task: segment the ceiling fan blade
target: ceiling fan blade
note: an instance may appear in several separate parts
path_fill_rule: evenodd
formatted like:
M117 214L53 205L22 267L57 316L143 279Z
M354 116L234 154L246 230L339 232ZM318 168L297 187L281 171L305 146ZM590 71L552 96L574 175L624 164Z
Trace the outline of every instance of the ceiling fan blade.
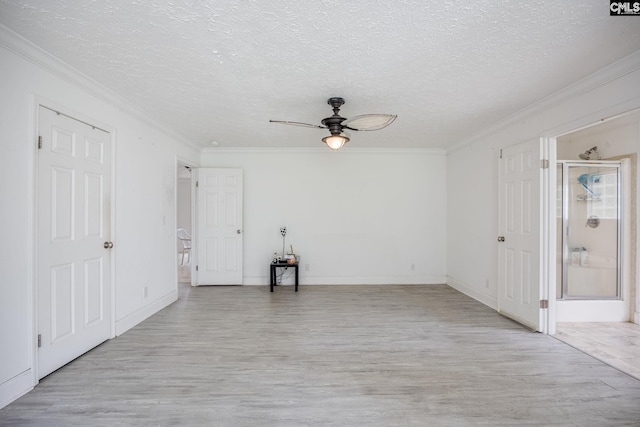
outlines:
M272 123L275 123L289 125L304 127L313 128L327 129L327 127L325 126L315 125L306 123L290 121L268 120Z
M364 115L356 116L346 120L342 124L345 128L357 131L373 131L382 129L391 124L397 117L397 115L387 114L366 114Z

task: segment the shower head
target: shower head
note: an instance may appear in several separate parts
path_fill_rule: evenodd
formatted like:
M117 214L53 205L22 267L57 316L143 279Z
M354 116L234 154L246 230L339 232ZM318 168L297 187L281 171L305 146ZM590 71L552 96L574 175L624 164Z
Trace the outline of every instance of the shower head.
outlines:
M584 152L579 154L579 158L583 160L599 160L602 158L601 157L597 150L597 146L595 146L590 149Z

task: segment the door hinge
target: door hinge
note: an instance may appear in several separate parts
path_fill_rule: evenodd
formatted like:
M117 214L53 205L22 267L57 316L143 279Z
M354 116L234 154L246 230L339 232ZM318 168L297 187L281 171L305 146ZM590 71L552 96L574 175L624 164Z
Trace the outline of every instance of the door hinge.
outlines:
M199 186L199 181L196 181L195 185L197 189Z
M37 347L40 348L41 348L42 344L42 338L41 334L38 334L37 339Z
M195 268L196 270L197 272L198 270L198 266L197 264Z
M38 140L37 147L38 149L42 149L42 137L40 136L38 136Z
M541 169L548 169L549 167L549 160L547 159L541 159Z
M540 300L540 309L548 309L549 303L550 302L546 299L542 300Z
M500 149L499 158L502 159L503 157L503 151L504 150Z

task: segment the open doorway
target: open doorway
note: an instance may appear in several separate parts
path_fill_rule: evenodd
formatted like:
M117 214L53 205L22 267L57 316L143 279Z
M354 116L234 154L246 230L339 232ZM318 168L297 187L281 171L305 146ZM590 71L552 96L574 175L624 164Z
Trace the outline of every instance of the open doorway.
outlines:
M191 285L192 279L191 269L192 263L191 237L193 228L192 225L192 167L182 162L177 162L176 185L176 257L178 276L178 284L180 289L186 285Z
M630 345L640 337L639 315L640 311L637 268L637 222L638 218L637 153L640 149L640 111L635 111L612 120L561 136L557 138L557 164L556 230L556 337L561 340L599 359L632 375L640 376L640 363L637 359L635 347Z
M556 196L557 240L556 297L558 302L556 317L558 322L633 321L638 309L636 254L637 242L637 152L640 146L640 111L558 137L557 142L558 175ZM580 286L587 284L592 288L590 292L579 292L571 294L572 273L578 280L572 282ZM609 287L611 292L594 292ZM571 218L572 211L581 218ZM617 310L617 314L603 312ZM593 246L593 257L588 246ZM595 237L589 241L592 233ZM591 283L594 279L600 283ZM604 268L610 265L612 269Z

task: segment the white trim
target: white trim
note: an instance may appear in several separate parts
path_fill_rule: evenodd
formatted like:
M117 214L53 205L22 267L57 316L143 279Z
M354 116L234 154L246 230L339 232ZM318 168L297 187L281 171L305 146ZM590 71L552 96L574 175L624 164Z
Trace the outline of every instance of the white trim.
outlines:
M175 164L174 171L174 220L173 229L178 230L178 188L179 184L178 169L179 165L182 164L187 166L192 169L191 176L191 182L190 189L193 190L193 186L194 176L193 169L198 168L197 163L193 161L185 159L183 156L176 155L174 160ZM194 213L195 205L192 193L190 198L191 202L190 212L191 214L191 230L189 230L190 235L193 235ZM174 264L174 274L176 287L176 291L178 290L179 282L179 274L177 252L176 253L176 258ZM189 264L193 270L193 263L191 261L194 257L191 249L189 255ZM177 246L177 233L174 237L176 241L175 245ZM191 280L191 286L194 283L192 278ZM193 274L190 274L190 277L193 278Z
M497 297L485 294L480 292L469 285L465 283L448 276L446 281L447 285L456 290L476 300L497 311L498 307Z
M0 409L1 409L22 396L33 390L35 384L33 380L33 369L27 369L27 370L8 380L1 384L0 385Z
M39 67L64 80L95 97L112 105L156 129L194 149L201 150L201 146L192 142L183 135L177 133L158 120L148 114L122 97L44 50L0 23L0 45Z
M631 290L634 286L637 299L638 293L638 287L631 283L631 255L633 251L631 245L632 239L628 238L631 234L632 211L633 211L631 200L636 200L636 208L638 203L636 197L632 197L631 188L632 190L631 162L631 158L620 159L621 185L621 191L619 195L621 204L620 209L622 212L620 256L621 258L619 265L621 277L621 295L625 303L623 307L625 322L631 322L635 308L635 303L631 298ZM638 244L636 238L636 251Z
M115 128L107 125L111 138L111 184L110 207L110 232L109 241L117 243L116 214L116 166L117 132ZM115 243L111 253L110 261L111 287L111 320L110 338L114 338L116 335L115 319L117 314L116 305L117 298L116 297L117 290L116 281L116 255L119 247Z
M557 235L556 212L557 152L557 141L555 137L546 137L546 157L549 162L549 166L547 174L547 179L541 189L542 198L546 195L544 199L546 209L542 213L544 226L543 229L543 243L542 248L541 261L546 264L545 279L541 285L543 292L543 298L548 299L548 308L543 321L545 324L545 333L551 335L556 333L557 306L556 293L556 241Z
M36 146L39 124L39 105L38 98L32 94L31 97L31 108L33 109L28 117L33 121L30 126L31 132L29 139L31 143L29 148L31 159L29 166L30 170L28 176L32 181L29 186L32 190L32 195L28 209L28 214L31 220L28 231L28 240L30 248L29 252L31 256L30 263L31 267L28 272L29 282L29 293L28 297L31 301L29 317L32 322L32 328L31 345L29 346L31 365L31 381L28 386L30 391L40 381L37 374L38 370L38 355L37 338L39 326L39 318L37 296L37 268L38 264L37 251L37 246L38 230L37 223L38 201L38 173L39 167L38 158L38 150Z
M558 91L535 102L478 132L446 149L447 155L471 145L501 131L510 126L522 121L526 118L548 109L568 100L573 99L635 71L640 69L640 50L627 56ZM587 126L600 120L608 120L613 116L630 110L637 106L637 102L633 100L617 105L606 111L599 112L595 115L578 119L569 124L564 124L560 128L550 129L540 134L544 136L557 136L564 132L558 129L565 129L565 132L574 129Z
M173 290L173 291L148 305L120 319L115 321L115 328L116 336L121 335L127 331L171 304L179 299L177 290Z
M274 147L206 147L202 149L202 154L220 153L229 154L246 154L261 153L272 154L295 153L317 153L336 154L325 147L313 148L291 147L292 148ZM365 153L382 154L423 154L446 155L445 149L441 148L347 148L339 151L339 154L361 154Z
M198 255L196 241L197 237L196 233L197 223L197 211L198 207L196 187L197 177L197 171L200 166L196 167L198 168L192 169L191 176L190 190L191 192L191 234L192 238L191 247L189 254L189 262L191 271L190 278L190 282L191 286L195 286L198 279L198 274L196 262L193 262L194 259L198 259ZM244 192L244 186L243 188L243 194ZM244 258L243 260L243 266L244 264ZM244 250L243 255L244 257Z

